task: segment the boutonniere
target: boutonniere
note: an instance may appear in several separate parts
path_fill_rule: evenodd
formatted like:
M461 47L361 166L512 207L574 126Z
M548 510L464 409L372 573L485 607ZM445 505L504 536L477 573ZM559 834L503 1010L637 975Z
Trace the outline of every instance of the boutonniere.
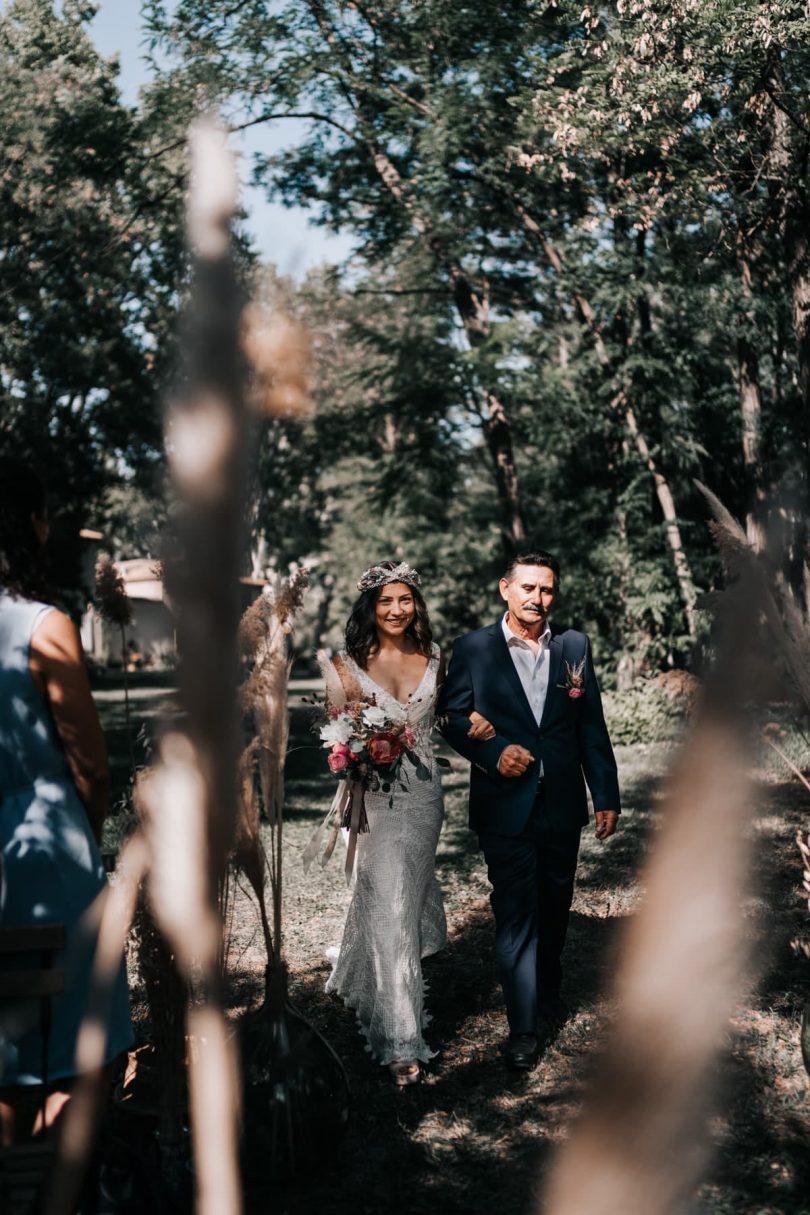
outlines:
M567 691L569 698L574 699L578 699L584 695L584 674L586 661L584 657L579 664L573 665L566 661L565 665L566 673L566 683L556 685L563 690Z

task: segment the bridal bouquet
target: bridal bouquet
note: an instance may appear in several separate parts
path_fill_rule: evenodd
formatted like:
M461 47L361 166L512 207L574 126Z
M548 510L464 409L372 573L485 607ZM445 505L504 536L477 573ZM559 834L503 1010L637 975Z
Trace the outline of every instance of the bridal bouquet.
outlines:
M329 720L320 728L320 737L324 747L329 748L327 762L331 772L340 779L360 781L365 788L389 790L406 754L417 764L413 749L416 739L409 724L394 721L372 701L354 701L327 710Z
M398 775L405 755L413 763L418 779L429 779L430 773L414 750L416 738L411 725L391 718L372 700L358 700L327 709L327 719L319 731L323 747L328 749L327 765L340 784L329 812L304 850L303 861L305 870L320 851L326 836L327 842L319 863L324 866L331 856L341 827L348 829L348 844L345 870L348 881L352 875L358 835L369 830L365 804L366 790L389 792Z

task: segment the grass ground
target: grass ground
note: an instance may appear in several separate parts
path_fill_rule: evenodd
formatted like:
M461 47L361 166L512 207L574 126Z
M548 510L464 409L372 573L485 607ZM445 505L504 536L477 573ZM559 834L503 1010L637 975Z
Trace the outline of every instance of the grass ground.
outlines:
M328 972L322 951L338 941L347 895L339 859L304 876L299 853L332 796L332 787L309 731L308 712L293 695L286 826L286 940L294 1000L330 1041L348 1068L353 1094L353 1116L336 1161L289 1189L273 1209L291 1215L375 1215L384 1209L457 1214L529 1211L554 1145L566 1137L615 1011L606 995L618 936L640 901L639 867L656 834L661 784L673 751L666 743L617 748L626 808L618 835L604 846L586 832L567 948L565 993L574 1014L530 1076L514 1078L504 1071L498 1052L505 1025L495 969L487 879L473 838L465 826L466 765L456 759L445 781L447 818L436 862L447 905L450 940L447 950L424 964L433 1021L427 1039L438 1052L422 1086L396 1092L366 1051L351 1014L322 991ZM799 1050L799 1017L808 998L807 963L791 950L790 941L807 932L807 909L800 896L801 873L794 841L796 830L807 826L810 797L799 785L773 772L761 774L760 810L754 823L756 872L740 903L758 967L749 998L734 1013L724 1057L717 1063L722 1096L710 1131L717 1147L711 1171L695 1199L694 1209L724 1215L799 1215L810 1210L807 1103L808 1085ZM234 1010L257 998L263 968L257 919L249 898L238 893L229 956ZM150 723L170 693L155 688L142 690L134 712ZM120 696L98 703L115 745L121 726Z

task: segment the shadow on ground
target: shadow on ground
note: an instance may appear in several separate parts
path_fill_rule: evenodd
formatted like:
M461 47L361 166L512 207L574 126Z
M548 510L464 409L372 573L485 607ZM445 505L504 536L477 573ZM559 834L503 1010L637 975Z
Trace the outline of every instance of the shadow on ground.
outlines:
M293 998L345 1061L353 1091L352 1119L345 1136L323 1145L323 1161L312 1173L247 1209L259 1215L270 1209L293 1215L378 1215L379 1211L460 1215L530 1212L553 1149L568 1133L615 1011L607 995L621 929L640 899L639 870L660 821L661 787L674 748L650 745L618 749L626 814L616 837L603 846L586 830L566 953L565 995L574 1013L531 1075L514 1077L505 1071L499 1053L505 1027L493 953L493 934L483 863L465 823L466 771L457 760L445 783L447 816L436 865L447 903L450 937L447 949L424 964L432 1022L425 1036L438 1052L421 1086L398 1091L366 1051L352 1015L322 990L328 973L322 948L337 941L348 896L337 859L327 870L301 871L299 854L332 799L335 784L323 768L309 706L293 703L290 758L287 769L286 920ZM809 998L806 963L791 950L791 940L808 933L794 833L807 822L807 795L795 784L766 784L754 831L755 875L741 905L761 978L735 1017L727 1053L717 1067L724 1088L711 1129L718 1146L713 1166L696 1199L695 1209L721 1215L801 1215L810 1189L806 1110L807 1083L798 1048L800 1009ZM240 896L229 968L231 1008L253 1003L261 992L263 961L254 913ZM118 771L127 768L121 703L103 705ZM159 708L158 690L145 688L136 713L149 723Z

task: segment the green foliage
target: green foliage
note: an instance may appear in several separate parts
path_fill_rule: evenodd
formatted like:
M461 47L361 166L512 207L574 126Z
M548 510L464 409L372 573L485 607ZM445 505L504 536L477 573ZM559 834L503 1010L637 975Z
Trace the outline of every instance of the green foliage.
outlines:
M158 398L162 374L171 358L173 325L182 261L178 219L175 157L152 157L154 141L161 138L147 109L132 112L119 99L114 65L98 56L86 28L95 6L73 3L57 7L49 0L13 0L0 15L0 126L3 132L4 170L0 187L0 240L3 250L0 299L0 439L3 449L35 462L48 483L56 540L52 546L56 582L69 583L75 575L79 527L104 521L107 488L136 480L149 489L162 442Z
M699 637L690 601L719 578L697 477L752 526L785 528L795 554L805 547L810 455L810 205L808 201L810 22L799 4L636 0L601 6L509 0L497 5L335 0L147 0L142 9L156 78L135 110L120 105L112 67L95 55L85 29L91 6L15 0L0 21L0 112L9 153L3 189L3 437L44 460L62 500L96 508L123 544L153 548L159 489L157 397L173 349L169 334L186 275L178 217L185 123L204 106L220 104L235 126L297 123L295 145L256 157L254 176L276 200L309 207L314 221L352 233L358 252L345 272L322 269L296 288L266 267L255 277L258 292L304 319L315 341L316 409L313 418L271 418L258 433L252 520L254 564L280 568L304 559L316 569L318 609L305 643L337 639L359 570L384 555L400 555L423 568L440 639L489 620L497 609L496 577L522 521L529 543L555 550L564 565L558 620L588 629L609 683L686 662Z
M797 323L804 271L797 218L806 197L808 21L794 4L632 0L605 6L511 0L498 6L373 0L360 6L330 0L232 5L228 0L153 1L145 7L166 95L219 97L241 121L274 123L296 114L306 132L293 148L257 159L255 175L277 199L310 207L316 221L352 232L361 251L350 276L307 286L305 309L317 335L328 333L316 420L265 443L262 520L271 550L286 558L308 538L334 580L332 620L345 609L353 570L389 551L423 562L435 581L438 615L450 630L489 618L499 561L499 534L510 536L512 501L503 493L504 468L514 474L529 541L556 550L564 563L564 615L592 631L615 666L631 653L637 671L686 661L698 631L688 612L695 593L718 575L694 478L710 483L736 513L766 520L788 510L798 537L808 461L806 380L810 386L810 330L804 347ZM756 416L743 422L742 365L755 384Z
M652 679L647 679L622 692L610 691L603 692L603 703L607 725L613 742L617 745L670 741L678 738L683 731L686 715L684 702L666 692Z

